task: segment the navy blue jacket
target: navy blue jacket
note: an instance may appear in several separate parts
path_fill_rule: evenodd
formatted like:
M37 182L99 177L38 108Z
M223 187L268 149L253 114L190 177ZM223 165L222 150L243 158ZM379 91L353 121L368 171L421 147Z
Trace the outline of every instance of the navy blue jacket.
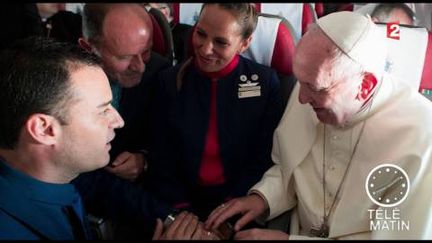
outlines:
M86 210L97 216L102 216L110 218L116 221L126 221L140 223L146 223L146 227L151 227L148 225L153 225L156 218L165 219L167 215L173 212L173 209L167 204L150 194L141 185L130 182L103 170L98 170L82 174L72 182L79 190L85 204Z
M12 168L0 161L0 240L75 240L92 239L91 232L82 207L80 196L72 184L54 184L42 182L31 177ZM74 227L71 223L72 218L68 215L73 211L75 216Z
M217 81L217 118L218 134L221 157L225 180L223 185L201 187L198 182L199 174L209 121L211 80L191 64L186 70L180 91L176 91L176 79L180 66L178 65L161 73L159 80L161 86L158 93L153 150L153 154L149 170L149 184L153 191L173 205L187 203L191 205L189 209L204 218L216 206L227 199L245 195L250 187L260 180L263 174L272 164L271 156L272 138L273 133L283 113L283 103L280 90L280 84L276 72L272 69L241 57L237 66L229 75ZM246 84L246 80L259 83L260 91L260 96L253 97L239 98L240 88L240 84Z

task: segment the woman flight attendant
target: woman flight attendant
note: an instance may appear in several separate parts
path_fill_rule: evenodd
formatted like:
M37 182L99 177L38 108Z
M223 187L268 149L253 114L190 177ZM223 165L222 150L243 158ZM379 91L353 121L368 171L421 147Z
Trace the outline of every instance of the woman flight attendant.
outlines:
M200 220L205 220L210 212L218 205L234 197L247 194L249 188L255 184L272 164L271 155L272 135L283 113L283 105L277 73L272 69L238 55L249 47L257 21L257 14L253 5L246 3L225 4L217 3L205 3L202 7L199 19L193 31L192 39L194 55L185 62L166 70L160 74L160 87L158 95L158 106L155 110L155 142L152 152L153 156L149 166L149 186L155 194L171 203L176 208L190 210L199 216Z

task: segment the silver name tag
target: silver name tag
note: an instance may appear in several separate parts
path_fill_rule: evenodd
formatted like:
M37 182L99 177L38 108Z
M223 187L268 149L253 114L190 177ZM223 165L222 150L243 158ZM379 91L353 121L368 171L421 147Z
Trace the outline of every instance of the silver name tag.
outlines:
M257 97L261 96L261 92L260 89L256 89L258 90L241 91L238 92L238 98L244 98L253 97Z

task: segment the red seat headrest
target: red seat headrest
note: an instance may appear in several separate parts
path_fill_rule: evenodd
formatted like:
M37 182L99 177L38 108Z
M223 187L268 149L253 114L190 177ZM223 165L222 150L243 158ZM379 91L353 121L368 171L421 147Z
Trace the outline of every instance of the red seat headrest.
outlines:
M284 18L276 15L260 13L258 19L258 23L252 37L253 38L250 46L242 55L259 63L274 68L279 73L285 75L292 75L292 63L295 47L294 30L290 23Z
M428 41L423 70L421 79L420 90L425 89L432 90L432 32L428 32Z
M150 17L152 22L153 28L153 46L152 50L159 54L160 54L164 56L167 50L166 50L165 46L165 42L162 30L155 18L152 14L149 14Z
M303 4L302 23L302 36L305 32L306 33L308 25L315 22L317 18L315 11L310 3L305 3Z
M279 72L285 75L292 75L292 67L294 55L295 47L295 43L293 35L293 31L288 28L282 21L279 25L278 31L275 44L271 66L272 67Z
M159 33L159 31L163 40L164 41L160 44L164 46L162 47L158 46L158 53L167 58L171 61L173 61L174 57L174 46L172 32L170 25L168 21L164 15L159 9L155 8L151 8L148 12L152 16L156 23L159 28L158 29L157 33L158 37L156 38L160 38ZM155 38L154 41L156 41Z
M315 3L315 11L318 18L323 16L324 14L324 3Z

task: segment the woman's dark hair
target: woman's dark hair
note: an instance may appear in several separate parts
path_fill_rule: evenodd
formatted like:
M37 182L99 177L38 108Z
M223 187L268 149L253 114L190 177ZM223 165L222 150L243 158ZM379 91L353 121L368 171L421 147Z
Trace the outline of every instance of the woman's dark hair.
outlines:
M250 37L254 31L256 27L258 19L258 15L254 4L248 3L203 3L201 10L200 15L205 7L209 5L216 5L225 10L229 11L232 15L236 17L237 22L241 28L242 39L246 39ZM192 62L192 57L185 61L182 65L179 70L177 77L177 90L180 90L182 85L182 80L186 69Z
M228 11L232 13L237 19L237 23L241 26L242 32L242 37L245 39L252 35L256 27L258 19L258 15L254 4L248 3L203 3L200 14L206 6L211 5L216 5L223 9Z

